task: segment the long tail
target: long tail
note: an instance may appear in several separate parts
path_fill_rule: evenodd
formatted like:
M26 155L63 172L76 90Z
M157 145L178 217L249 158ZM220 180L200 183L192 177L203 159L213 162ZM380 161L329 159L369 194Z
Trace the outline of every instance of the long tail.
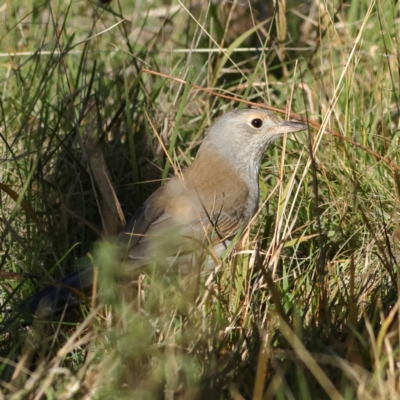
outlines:
M89 265L75 272L68 275L53 285L45 288L24 300L21 308L33 314L35 314L38 310L45 315L53 315L58 313L67 308L75 306L81 302L85 294L89 291L93 284L93 278L94 274L92 265Z

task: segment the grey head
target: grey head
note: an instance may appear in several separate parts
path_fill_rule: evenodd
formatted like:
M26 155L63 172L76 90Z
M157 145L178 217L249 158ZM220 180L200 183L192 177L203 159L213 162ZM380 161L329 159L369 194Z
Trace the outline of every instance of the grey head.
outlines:
M225 158L229 162L233 162L237 167L238 171L251 175L252 178L257 177L263 157L268 146L278 138L287 133L295 132L307 129L307 125L293 121L283 121L270 111L263 109L250 108L246 109L231 110L219 117L207 132L199 153L207 148L218 148L220 156Z

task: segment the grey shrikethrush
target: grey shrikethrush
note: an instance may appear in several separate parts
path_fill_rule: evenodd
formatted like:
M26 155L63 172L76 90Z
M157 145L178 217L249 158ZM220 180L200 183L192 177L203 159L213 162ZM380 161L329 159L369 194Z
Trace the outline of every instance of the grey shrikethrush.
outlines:
M247 225L256 212L259 201L259 188L258 177L263 157L268 146L283 134L307 129L307 125L292 121L283 121L268 110L251 108L232 110L220 116L207 131L205 137L193 162L180 176L175 176L157 190L147 199L120 233L116 242L123 252L124 268L134 269L159 259L168 264L174 263L186 273L206 247L213 249L214 255L210 260L216 260L226 248L229 242L241 228ZM60 305L70 304L72 293L77 290L86 290L93 284L93 267L90 265L67 276L55 285L42 290L29 299L29 308L34 313L43 299L47 299L45 303L53 309Z

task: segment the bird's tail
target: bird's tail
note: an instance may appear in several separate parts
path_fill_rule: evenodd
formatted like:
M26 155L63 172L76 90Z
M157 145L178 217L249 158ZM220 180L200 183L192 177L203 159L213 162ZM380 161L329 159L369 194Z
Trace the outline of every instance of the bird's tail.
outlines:
M36 314L39 309L41 315L48 316L56 314L67 308L73 307L82 302L86 294L93 287L94 272L92 264L85 267L68 275L53 285L46 287L28 298L21 304L21 311L29 312L32 314Z

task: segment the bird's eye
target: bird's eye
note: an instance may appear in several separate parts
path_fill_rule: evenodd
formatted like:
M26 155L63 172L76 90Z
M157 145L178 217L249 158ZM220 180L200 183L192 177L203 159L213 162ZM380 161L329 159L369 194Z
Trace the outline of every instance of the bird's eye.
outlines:
M263 120L259 118L255 118L251 120L251 125L255 128L260 128L263 124Z

